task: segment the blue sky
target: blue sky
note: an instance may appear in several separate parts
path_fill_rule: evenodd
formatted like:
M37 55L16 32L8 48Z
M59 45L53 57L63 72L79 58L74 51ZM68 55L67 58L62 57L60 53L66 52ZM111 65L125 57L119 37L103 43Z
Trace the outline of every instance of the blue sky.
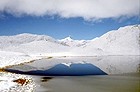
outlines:
M51 36L57 39L65 38L66 37L70 35L73 39L92 39L96 37L100 36L108 31L115 29L117 29L120 27L124 27L122 26L137 24L139 23L139 19L137 17L133 17L128 19L122 20L121 22L118 20L109 19L105 19L100 22L90 22L86 21L81 18L71 18L67 19L56 17L52 18L48 16L42 17L33 17L29 16L19 17L15 17L11 15L6 15L5 18L1 19L0 20L0 35L13 35L23 33L24 33L43 34Z
M13 35L23 33L25 33L42 34L51 36L57 39L61 39L66 37L70 35L73 39L87 39L85 40L92 39L98 37L111 30L120 28L121 27L129 25L140 24L139 9L139 3L138 5L139 0L129 0L132 2L126 2L124 3L128 5L126 9L123 6L124 1L123 3L121 0L113 0L117 2L110 2L117 4L116 6L121 6L117 8L116 7L111 5L109 7L113 10L108 10L108 8L102 8L100 4L102 2L96 2L96 0L83 0L83 2L76 2L75 6L77 7L67 7L70 3L70 2L63 0L62 1L62 3L58 4L50 0L47 1L51 4L47 5L44 0L36 0L42 5L38 5L31 2L27 0L25 0L22 2L17 2L22 6L16 6L18 5L13 2L9 0L4 0L7 1L7 2L1 2L0 0L0 35ZM96 12L96 8L92 6L93 3L93 6L95 2L97 6L99 11ZM91 7L87 7L89 6L85 4L85 2L91 4L91 6ZM47 6L51 7L51 9L47 7L40 7L44 4L44 6ZM33 5L31 6L33 7L28 7L28 3ZM85 6L86 7L82 9L81 5ZM29 2L25 4L24 5L24 1ZM77 8L78 4L81 8ZM91 9L90 11L86 9L87 8ZM105 2L107 4L107 0L104 0ZM54 9L53 4L56 6ZM108 7L108 5L103 5L107 7ZM73 8L76 10L70 10ZM34 10L35 7L39 7L37 8ZM9 2L8 6L7 3L8 2ZM122 4L122 8L119 8L121 7ZM68 3L68 5L64 5L67 4ZM126 1L128 0L123 0ZM7 7L9 8L4 8ZM22 10L17 10L20 9ZM52 5L52 6L48 6Z

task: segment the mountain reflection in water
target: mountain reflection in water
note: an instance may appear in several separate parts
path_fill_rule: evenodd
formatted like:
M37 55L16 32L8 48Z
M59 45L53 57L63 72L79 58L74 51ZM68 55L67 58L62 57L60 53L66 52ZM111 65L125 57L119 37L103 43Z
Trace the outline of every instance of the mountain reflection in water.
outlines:
M35 92L140 92L140 72L139 74L140 66L140 56L101 56L97 57L54 57L50 59L45 59L37 60L31 63L26 63L23 65L14 66L5 70L12 72L27 74L32 73L35 75L35 76L32 76L33 80L37 85L36 84ZM95 76L94 75L86 76L70 76L71 73L75 75L76 74L80 75L87 74L100 74ZM60 75L64 75L69 74L69 76L47 76L49 73L53 75L55 74ZM44 76L36 76L36 74L38 73L41 75L43 74Z
M106 73L99 68L91 64L90 64L84 63L86 64L72 64L69 66L62 64L58 64L51 68L46 70L41 70L27 71L23 71L11 69L6 69L6 71L15 73L24 74L35 75L50 76L77 76L92 75L106 75Z

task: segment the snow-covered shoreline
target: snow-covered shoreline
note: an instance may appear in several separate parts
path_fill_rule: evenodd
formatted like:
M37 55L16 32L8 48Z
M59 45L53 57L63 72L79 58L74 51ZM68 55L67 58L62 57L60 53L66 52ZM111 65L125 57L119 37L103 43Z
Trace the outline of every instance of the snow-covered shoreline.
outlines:
M33 91L35 87L35 83L33 82L31 77L29 76L17 74L7 73L8 72L4 73L6 72L0 72L0 92L32 92ZM13 81L21 79L28 81L28 83L22 85L22 84L15 82Z
M32 92L34 90L35 86L34 82L33 82L31 77L29 76L17 74L8 73L6 72L0 71L0 92ZM0 51L0 68L5 68L5 67L19 64L31 61L32 59L33 61L33 57L28 56L18 52L12 52ZM21 85L13 81L16 80L17 80L20 79L30 80L30 83L26 85Z

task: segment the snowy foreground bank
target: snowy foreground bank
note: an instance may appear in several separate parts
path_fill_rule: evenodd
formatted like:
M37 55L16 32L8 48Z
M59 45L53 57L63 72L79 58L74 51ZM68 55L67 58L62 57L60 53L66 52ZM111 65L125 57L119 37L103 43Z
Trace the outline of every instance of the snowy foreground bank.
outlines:
M35 87L35 85L32 80L31 77L23 75L18 74L14 74L10 73L0 72L0 92L32 92L34 87ZM14 52L10 52L0 51L0 68L1 68L12 65L19 64L25 62L29 62L32 58L25 55L21 53ZM23 84L23 85L17 82L13 82L20 79L25 80L26 80L25 82L29 81L29 83L27 84Z
M0 71L0 92L32 92L34 90L35 86L34 82L33 82L31 77L29 76L22 75L18 74L7 73L3 72ZM27 62L29 62L34 59L39 59L36 57L37 58L31 57L22 53L16 52L10 52L4 51L0 51L0 68L3 68L8 66L15 65ZM13 81L17 80L21 80L19 79L25 80L25 83L23 83L23 86L21 83L15 82ZM26 84L26 82L27 82L29 83Z
M32 92L34 87L35 87L35 84L34 83L29 76L28 76L17 74L6 73L0 72L0 92ZM16 82L19 80L26 80L24 84L23 84L19 82Z
M48 57L63 56L95 56L122 55L135 55L139 56L140 54L140 25L134 25L132 26L128 26L117 29L119 30L114 30L109 32L98 38L97 38L90 40L73 40L72 38L68 37L64 39L60 40L57 40L51 37L44 35L22 34L21 34L13 36L0 36L0 68L2 68L8 66L15 65L26 62L30 62L30 61ZM8 92L8 90L16 90L16 87L23 88L24 90L29 87L30 87L32 91L33 86L32 83L28 85L25 85L25 87L21 86L13 81L20 78L32 79L28 77L21 75L17 75L9 73L0 73L0 92ZM97 63L98 66L105 66L107 65L103 62L99 63L101 64ZM107 71L105 67L102 67L103 69ZM112 64L114 64L113 61ZM121 66L120 69L122 68Z

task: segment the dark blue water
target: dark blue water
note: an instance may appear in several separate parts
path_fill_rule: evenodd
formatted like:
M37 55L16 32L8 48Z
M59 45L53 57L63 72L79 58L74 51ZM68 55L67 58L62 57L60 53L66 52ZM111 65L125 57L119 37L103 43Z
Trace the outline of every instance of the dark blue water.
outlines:
M94 64L89 64L87 63L85 64L72 64L69 66L67 66L63 64L58 64L51 68L46 70L38 70L28 71L24 71L12 69L6 69L6 71L16 73L23 74L34 75L49 76L78 76L93 75L107 75L107 73L106 73L99 68L93 65Z

